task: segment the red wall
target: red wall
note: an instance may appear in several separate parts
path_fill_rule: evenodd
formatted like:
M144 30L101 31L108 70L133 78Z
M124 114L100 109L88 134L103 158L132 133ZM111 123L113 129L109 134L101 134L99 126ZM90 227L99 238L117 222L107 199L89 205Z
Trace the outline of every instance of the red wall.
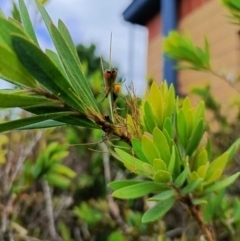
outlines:
M193 11L197 8L201 6L203 3L211 0L181 0L179 6L180 4L178 11L179 11L178 13L179 19L181 19L185 17L185 16Z
M178 15L178 21L179 21L185 17L187 15L193 11L197 8L204 4L206 2L211 0L181 0L179 4ZM161 34L160 17L161 17L160 14L156 14L146 25L147 29L148 27L149 36L148 38L150 42L156 36Z

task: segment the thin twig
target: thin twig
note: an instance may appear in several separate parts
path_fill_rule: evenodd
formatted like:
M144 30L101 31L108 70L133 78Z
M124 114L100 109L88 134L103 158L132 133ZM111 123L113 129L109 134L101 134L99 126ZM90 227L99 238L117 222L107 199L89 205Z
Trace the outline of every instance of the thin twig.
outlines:
M51 237L51 240L57 241L62 240L58 235L56 229L54 219L53 207L52 202L52 197L50 188L48 182L44 180L43 183L43 188L44 196L46 204L46 212L48 219L48 223L49 223L48 227L49 229L49 233Z
M199 205L197 206L193 204L190 196L187 196L184 202L187 206L189 211L192 216L197 222L203 233L207 241L216 241L216 239L212 228L204 222L202 215L201 208Z

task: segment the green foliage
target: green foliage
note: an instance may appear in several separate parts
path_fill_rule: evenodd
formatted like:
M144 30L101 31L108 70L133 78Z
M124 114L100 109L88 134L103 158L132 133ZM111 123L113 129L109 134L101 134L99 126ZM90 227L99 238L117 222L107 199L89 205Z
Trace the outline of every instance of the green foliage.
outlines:
M240 23L240 4L238 0L221 0L222 4L229 10L232 16L232 18L234 23L239 25Z
M145 182L135 184L131 182L116 182L110 183L110 187L114 188L113 196L124 199L135 198L152 192L159 193L149 199L159 202L154 207L145 213L142 220L145 222L156 220L163 216L173 205L178 200L184 200L189 194L193 195L193 199L198 198L207 201L207 194L225 188L233 183L239 176L239 172L223 179L221 179L225 167L239 147L239 138L228 150L218 157L211 161L211 157L207 155L207 145L199 144L203 140L205 107L202 101L195 109L191 104L190 100L187 96L180 106L172 93L172 87L168 88L164 82L157 91L158 87L154 82L149 92L142 103L143 127L145 131L142 135L140 143L133 139L133 150L136 155L143 157L143 161L124 151L116 148L115 150L123 163L130 171L152 180L152 182ZM152 108L150 100L162 99L162 114L172 125L163 125L162 116L160 115L153 116L151 109ZM145 121L149 118L153 118L154 123L161 123L160 127L149 128L149 122ZM149 104L148 109L145 108L147 102Z
M27 106L29 111L37 115L36 106L44 108L48 102L52 102L51 105L63 110L66 116L70 117L75 111L76 119L72 124L97 128L88 117L93 115L97 118L101 118L99 111L88 82L84 76L78 58L77 53L67 29L60 20L58 29L53 25L50 18L42 6L36 1L37 5L45 21L59 55L58 57L52 50L45 53L39 48L35 34L28 13L27 9L23 1L20 1L20 13L23 26L11 20L7 20L3 15L0 18L2 29L0 40L0 46L2 55L0 56L1 72L0 77L22 88L27 87L31 89L21 93L21 96L17 96L10 102L8 107L17 107L21 100L25 99L25 104L19 107L23 108ZM31 124L39 123L43 128L45 123L48 128L48 122L43 122L46 120L55 119L60 117L58 111L51 108L45 110L45 117L28 121L27 119L24 126L23 120L20 125L15 124L9 125L9 128L2 127L1 131L19 128L23 128ZM66 123L66 118L59 118L59 125ZM36 103L38 97L40 101L43 95L45 98L45 102ZM72 110L67 114L66 109ZM3 95L7 92L2 89ZM8 61L5 60L8 55ZM19 101L18 105L15 101ZM36 124L35 128L39 127Z
M25 116L17 120L8 120L0 124L0 133L5 131L65 126L70 125L104 130L106 142L111 142L110 137L114 134L127 144L119 144L109 151L129 170L130 180L117 180L108 184L114 191L112 196L121 199L132 199L128 202L134 204L136 198L147 196L146 208L149 202L154 202L150 209L142 208L143 215L131 210L121 211L112 198L108 196L105 201L97 198L106 196L105 182L111 178L107 171L102 175L101 159L98 152L91 163L87 150L77 146L74 154L80 154L83 161L78 168L92 169L77 178L74 170L61 163L68 156L67 145L52 141L33 159L25 160L22 169L22 175L17 176L18 170L12 173L17 173L3 195L3 200L10 202L9 192L15 193L18 199L25 191L40 182L44 183L44 199L48 210L47 215L51 215L53 203L58 201L52 200L48 185L58 188L62 191L69 189L74 190L74 201L69 205L70 219L58 222L58 230L66 241L73 240L69 228L73 222L71 217L78 218L73 230L80 224L85 241L89 240L91 232L99 234L99 240L124 240L130 236L126 224L136 232L131 239L135 240L143 233L149 233L153 221L161 219L178 203L186 207L191 215L197 220L207 240L212 240L207 225L215 217L219 216L218 210L223 210L227 215L226 206L229 207L228 203L220 204L220 199L215 197L213 193L221 193L221 200L227 188L238 179L240 172L235 171L227 176L226 171L234 155L238 151L240 143L239 137L230 147L224 149L219 155L211 155L211 140L205 141L205 105L202 100L195 108L187 96L182 102L176 97L174 88L165 82L158 86L154 81L140 104L133 89L130 98L123 97L127 115L120 116L117 111L117 107L113 106L114 115L110 118L104 114L95 97L91 86L96 86L86 79L84 72L89 74L79 60L79 51L75 47L67 28L60 19L56 27L50 17L38 0L36 3L53 41L57 52L50 50L43 51L39 46L24 0L19 0L20 14L19 22L0 16L1 31L0 36L0 77L15 85L15 90L0 90L0 108L20 108L31 113L31 117ZM178 69L190 69L211 72L209 47L206 38L204 49L196 47L188 37L184 37L173 31L163 42L164 51L173 59L184 61L189 65L180 65ZM71 144L92 141L87 130L68 129L67 136ZM5 135L1 135L0 164L6 164L5 145L9 143ZM207 105L211 106L214 111L218 110L218 106L213 100L207 90L197 92L208 100ZM86 50L85 60L92 62L92 69L96 68L96 57L89 58L88 54L93 55L95 50L94 46ZM239 201L236 200L232 209L236 214L234 218L234 225L239 225ZM97 192L96 199L89 199L92 186ZM110 231L101 235L102 226ZM96 72L92 77L98 79L102 76ZM105 170L109 159L104 157ZM204 221L201 215L201 209L210 214L204 213ZM238 7L232 3L228 2L228 7ZM13 211L11 219L18 219ZM99 137L97 130L91 134ZM75 177L76 183L70 182ZM103 154L107 153L102 146ZM53 221L51 229L55 229ZM211 210L213 206L220 207ZM140 224L140 219L144 224Z
M174 31L172 31L167 38L164 39L163 44L163 50L169 57L174 59L183 61L187 63L189 65L178 65L177 68L180 69L189 69L205 71L209 71L211 70L210 61L210 57L209 46L208 42L206 38L204 44L205 44L204 49L202 49L194 45L192 41L189 37L185 36L181 36L178 32Z
M38 156L36 163L32 164L30 161L26 161L24 165L26 180L25 180L28 185L40 179L45 180L50 184L57 187L65 189L70 186L71 179L75 177L76 173L65 165L61 164L63 158L64 158L69 154L67 150L66 146L60 144L56 142L53 142L47 147L43 153Z
M100 212L95 209L95 210L90 207L89 206L87 203L83 202L84 203L81 203L80 207L75 207L74 212L77 216L79 218L87 222L88 225L96 225L96 223L100 222L101 218L102 220L102 216L101 212Z
M81 63L86 63L87 65L87 71L86 75L89 77L91 77L92 73L93 73L99 70L100 64L100 56L97 56L96 51L96 45L92 44L90 46L86 47L84 45L80 44L79 43L76 47L77 53ZM103 59L103 64L104 66L108 66L106 61L104 60Z

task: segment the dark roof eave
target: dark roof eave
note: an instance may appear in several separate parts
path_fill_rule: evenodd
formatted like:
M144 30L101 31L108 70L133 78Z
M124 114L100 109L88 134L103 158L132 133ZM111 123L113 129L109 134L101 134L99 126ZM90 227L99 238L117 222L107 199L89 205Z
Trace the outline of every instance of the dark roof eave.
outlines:
M133 0L132 2L123 13L123 16L125 20L134 24L138 24L144 26L145 26L148 21L155 15L159 12L160 12L160 0Z

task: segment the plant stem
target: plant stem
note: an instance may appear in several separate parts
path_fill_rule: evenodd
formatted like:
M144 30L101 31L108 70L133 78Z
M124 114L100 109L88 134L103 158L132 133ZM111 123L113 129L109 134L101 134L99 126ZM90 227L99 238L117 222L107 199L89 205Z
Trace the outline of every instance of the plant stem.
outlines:
M46 205L46 213L48 218L48 222L49 232L51 239L55 241L62 241L62 239L58 236L55 225L53 209L52 203L52 199L51 192L48 182L44 180L43 183L43 188Z
M190 196L189 195L185 201L185 204L187 204L189 210L192 216L194 217L202 231L207 241L216 241L216 240L215 236L211 227L205 223L202 217L201 207L199 205L195 205L193 204Z

